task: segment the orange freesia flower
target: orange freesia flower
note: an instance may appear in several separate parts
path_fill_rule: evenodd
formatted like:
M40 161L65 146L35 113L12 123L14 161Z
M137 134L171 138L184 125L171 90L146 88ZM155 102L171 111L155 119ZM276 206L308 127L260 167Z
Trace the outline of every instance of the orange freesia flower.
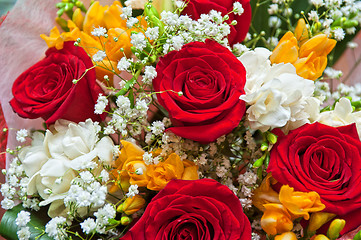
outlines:
M144 198L138 195L133 196L135 197L129 198L129 197L116 209L118 210L116 211L123 212L128 215L130 215L138 211L145 206L146 202Z
M291 216L285 207L281 204L274 203L270 203L268 204L264 204L265 211L261 219L261 226L262 228L267 234L272 235L280 234L282 233L291 231L293 227L293 223L291 219Z
M112 78L114 72L119 73L117 66L118 61L126 54L128 57L131 53L130 32L135 29L126 29L126 20L121 19L122 8L119 1L114 1L111 6L102 6L96 1L91 6L84 17L78 8L74 13L72 20L68 20L68 24L69 32L64 32L60 34L59 30L55 26L51 31L49 36L42 34L41 36L45 41L49 47L55 47L58 49L62 49L64 41L75 41L79 38L81 39L80 46L84 48L91 57L100 50L103 50L103 44L105 47L105 51L107 58L96 67L96 72L98 80L103 80L105 74ZM92 30L97 27L103 27L107 28L108 37L96 37L91 34ZM120 52L120 48L124 48L124 52ZM114 40L116 37L117 41Z
M173 179L194 180L198 179L197 166L193 162L186 160L182 161L178 155L173 153L163 162L161 162L156 165L150 165L147 174L151 178L147 186L148 189L158 191L164 188L169 181Z
M140 187L146 187L149 189L158 191L164 188L169 181L173 179L194 180L198 179L197 167L193 162L186 160L182 161L177 154L173 153L168 156L164 162L159 162L158 164L150 165L146 165L143 160L144 151L139 147L133 143L121 140L122 147L121 152L118 158L115 162L115 169L110 173L113 177L123 190L123 191L127 191L130 185L134 185L136 184ZM110 192L114 192L119 189L119 185L116 184L111 187ZM142 169L142 174L137 174L135 170ZM156 155L160 152L159 150L152 154Z
M288 32L283 36L270 57L271 63L290 63L294 65L298 75L306 79L315 80L321 76L327 65L327 56L336 45L336 40L329 39L326 34L319 34L311 38L309 38L308 30L306 25L304 19L300 19L296 27L294 35L292 32Z
M274 236L276 237L273 239L278 240L297 240L297 237L295 233L291 232L284 232L286 233L282 233L281 235Z
M264 204L273 203L280 203L279 198L279 194L272 189L271 184L271 183L275 184L276 179L273 179L271 174L268 174L261 184L260 187L255 190L252 197L253 204L259 209L262 211L266 211L265 210Z
M294 188L290 187L287 185L283 185L280 190L279 195L279 199L283 206L291 213L293 220L299 217L303 217L306 220L310 219L309 212L317 212L322 211L326 206L321 202L320 197L318 193L313 191L311 192L304 192L294 191Z

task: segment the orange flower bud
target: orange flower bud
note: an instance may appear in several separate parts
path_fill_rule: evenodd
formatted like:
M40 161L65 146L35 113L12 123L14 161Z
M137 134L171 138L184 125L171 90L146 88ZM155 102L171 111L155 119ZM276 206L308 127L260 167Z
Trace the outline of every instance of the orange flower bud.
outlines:
M270 57L271 62L274 63L293 63L297 60L298 56L298 51L299 49L297 44L297 40L293 34L292 32L287 32L281 39L277 46L276 47L273 51L272 55Z
M308 232L312 232L318 230L322 225L326 223L330 220L336 216L336 214L329 213L325 212L318 212L311 214L311 215L309 223L307 230Z
M271 174L268 174L261 184L260 187L255 190L253 195L252 198L253 203L256 207L262 211L265 211L264 204L273 203L280 203L278 195L278 193L273 190L271 186L272 181L277 181L273 179Z
M144 198L138 195L135 195L135 196L131 198L127 198L122 204L118 206L117 211L119 212L123 212L128 215L130 215L138 211L145 206L146 202Z

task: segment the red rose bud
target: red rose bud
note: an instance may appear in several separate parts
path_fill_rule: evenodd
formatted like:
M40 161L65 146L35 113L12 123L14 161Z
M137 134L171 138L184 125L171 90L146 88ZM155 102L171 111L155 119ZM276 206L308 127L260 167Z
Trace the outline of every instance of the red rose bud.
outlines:
M336 214L338 218L344 219L347 223L341 233L344 234L358 227L361 223L361 187L360 183L361 179L361 144L355 124L336 128L318 123L307 124L297 129L290 131L288 135L279 136L277 142L273 147L271 151L270 160L267 172L272 173L273 178L277 180L280 184L292 186L296 191L306 192L315 191L320 195L322 203L326 206L325 212ZM313 226L314 230L318 226Z
M97 100L99 93L104 93L96 82L95 71L91 60L85 51L80 47L74 46L74 42L65 42L63 49L59 50L52 48L48 49L46 53L46 57L31 67L23 73L15 80L12 90L14 98L9 102L13 109L20 117L33 119L41 117L45 120L48 125L53 123L59 119L64 119L76 122L82 122L89 118L95 121L100 121L104 119L106 115L96 115L94 112L94 106ZM72 83L75 78L76 84Z
M165 188L156 195L148 205L143 215L127 233L121 240L149 240L160 239L164 240L179 239L198 239L211 240L215 239L222 240L251 240L251 228L249 220L243 212L239 199L235 195L228 187L223 185L212 179L190 180L173 180L167 184Z
M246 79L246 74L244 66L240 62L228 49L213 41L208 40L204 43L200 42L194 42L187 44L179 51L173 51L161 58L156 68L158 75L153 81L153 85L155 92L162 92L157 94L158 101L168 112L171 120L174 127L167 129L179 136L203 143L208 143L214 141L223 135L230 133L240 122L245 111L245 103L238 98L244 93L244 87Z
M230 24L235 20L238 23L235 25L230 25L231 31L228 37L229 42L231 46L236 43L240 43L244 40L249 29L251 20L252 12L250 4L250 0L196 0L188 0L186 8L182 11L182 15L186 15L190 16L194 21L200 18L201 14L208 14L212 10L214 10L222 13L222 17L226 15L233 10L233 6L234 2L238 2L242 4L244 11L241 15L239 15L232 13L228 15L227 23Z

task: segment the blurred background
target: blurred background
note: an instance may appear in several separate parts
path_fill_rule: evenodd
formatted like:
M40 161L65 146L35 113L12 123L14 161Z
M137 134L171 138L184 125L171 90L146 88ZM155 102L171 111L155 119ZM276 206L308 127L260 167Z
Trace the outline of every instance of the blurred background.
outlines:
M15 4L16 0L0 0L0 16L5 14L11 9L14 4Z

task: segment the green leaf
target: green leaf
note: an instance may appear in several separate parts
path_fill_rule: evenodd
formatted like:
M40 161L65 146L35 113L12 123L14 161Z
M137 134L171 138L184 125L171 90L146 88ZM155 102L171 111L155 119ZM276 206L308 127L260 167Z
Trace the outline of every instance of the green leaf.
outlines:
M30 235L30 240L53 240L49 236L45 234L41 235L45 229L46 223L51 220L47 215L47 209L44 208L37 212L35 211L31 211L28 209L23 208L21 204L20 204L10 210L6 211L1 220L0 227L0 233L5 239L12 240L17 240L17 234L18 228L15 222L18 213L23 210L29 211L31 214L31 220L27 225L30 229L31 237Z

